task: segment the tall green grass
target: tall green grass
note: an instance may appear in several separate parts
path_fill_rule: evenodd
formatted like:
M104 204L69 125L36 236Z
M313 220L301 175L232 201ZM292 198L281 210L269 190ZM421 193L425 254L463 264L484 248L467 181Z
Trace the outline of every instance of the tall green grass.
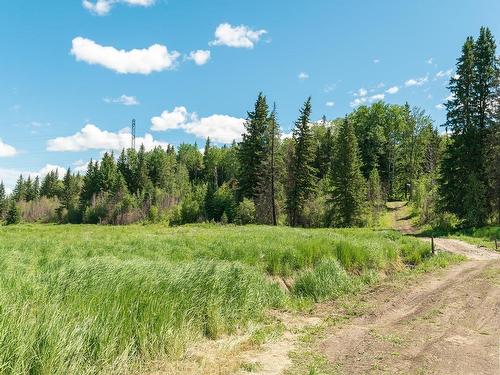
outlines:
M324 300L355 292L382 273L393 272L404 267L404 263L419 264L429 253L427 245L391 231L373 231L364 229L312 230L255 226L240 227L205 225L170 228L159 226L136 226L122 227L26 225L0 228L0 374L71 374L126 373L151 360L181 356L187 345L203 337L215 338L245 329L249 322L259 320L267 309L292 307L294 299ZM272 282L273 277L289 277L295 281L289 295Z

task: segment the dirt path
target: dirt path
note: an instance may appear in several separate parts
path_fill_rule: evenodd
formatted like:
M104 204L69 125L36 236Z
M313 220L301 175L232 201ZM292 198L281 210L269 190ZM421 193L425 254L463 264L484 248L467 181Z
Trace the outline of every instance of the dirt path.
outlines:
M500 255L457 240L435 239L437 249L466 255L469 260L440 272L419 277L412 287L397 288L387 285L369 291L361 297L369 307L362 315L338 327L328 328L319 346L321 352L340 374L485 374L500 375ZM270 344L258 353L253 353L253 360L261 364L260 369L252 373L269 375L280 374L291 364L287 354L294 350L297 335L289 333L278 342ZM411 234L415 232L403 205L396 205L393 209L396 228L404 233ZM325 312L333 317L336 313L335 306Z
M320 347L328 359L338 367L340 373L351 374L486 374L500 375L500 255L458 240L435 239L437 249L463 254L468 257L468 261L437 274L432 274L419 279L419 283L410 289L405 288L396 293L390 288L373 291L368 299L374 307L369 313L354 319L347 325L331 331ZM408 219L398 216L396 222L402 232L412 233L413 229ZM400 215L398 209L394 215Z

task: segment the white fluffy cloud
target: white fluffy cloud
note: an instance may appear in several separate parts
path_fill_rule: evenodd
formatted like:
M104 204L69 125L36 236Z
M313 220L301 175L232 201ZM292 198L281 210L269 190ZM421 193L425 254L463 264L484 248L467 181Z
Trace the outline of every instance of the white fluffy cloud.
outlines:
M253 48L254 46L267 31L263 29L259 30L253 30L244 25L234 26L228 23L222 23L216 28L215 35L215 40L214 40L208 44L217 46L222 45L235 48Z
M368 91L364 88L360 88L356 94L354 95L360 97L365 97L367 95Z
M107 15L115 4L121 3L126 4L132 6L137 6L148 7L154 4L156 0L96 0L95 2L90 0L83 0L82 4L84 8L100 16Z
M161 115L151 118L152 125L151 130L156 131L163 131L176 129L180 129L199 138L205 138L210 137L213 141L223 143L229 143L235 140L240 140L244 130L244 119L232 117L227 115L222 115L216 114L206 117L199 118L196 113L189 113L185 106L175 107L173 111L163 111Z
M174 68L176 61L180 55L177 51L169 52L166 46L155 44L145 49L119 50L111 46L102 46L91 40L81 37L77 37L73 39L71 52L78 61L83 61L91 65L95 64L100 65L121 74L135 73L138 74L148 74Z
M118 151L124 148L129 148L131 144L132 136L128 128L121 130L115 133L103 130L92 124L87 124L79 131L71 136L61 137L50 139L47 143L47 151L83 151L92 149L101 150L111 150ZM167 147L168 143L155 140L151 134L146 133L144 137L136 137L136 146L139 147L143 144L147 151L157 146Z
M211 52L208 50L195 50L197 51L192 51L186 59L194 61L196 65L203 65L207 63L210 60L211 56Z
M298 74L298 78L301 80L305 80L309 78L309 74L305 72L301 72Z
M156 131L163 131L181 128L187 121L192 116L188 114L186 107L181 106L179 107L175 107L172 112L167 111L163 111L161 115L153 117L151 120L152 125L151 130Z
M386 93L391 94L395 94L399 92L399 88L398 86L394 86L389 88L386 90Z
M406 81L405 84L406 87L421 86L428 82L428 76L424 76L426 77L414 78L412 78Z
M124 94L119 97L115 98L113 98L107 97L103 99L106 103L114 103L121 104L127 106L134 106L139 104L139 102L136 97L132 96L128 96Z
M17 152L16 148L8 144L3 142L1 138L0 139L0 157L11 157L16 155L18 153Z
M333 107L335 106L335 102L331 101L328 101L324 104L328 107Z

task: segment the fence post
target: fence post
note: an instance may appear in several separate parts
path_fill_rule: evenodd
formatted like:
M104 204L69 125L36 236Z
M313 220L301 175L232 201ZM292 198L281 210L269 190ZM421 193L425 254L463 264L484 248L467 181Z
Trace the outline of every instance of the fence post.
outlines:
M495 249L498 250L498 243L497 236L495 236Z
M435 249L434 240L434 236L432 233L431 238L431 247L432 255L435 255Z

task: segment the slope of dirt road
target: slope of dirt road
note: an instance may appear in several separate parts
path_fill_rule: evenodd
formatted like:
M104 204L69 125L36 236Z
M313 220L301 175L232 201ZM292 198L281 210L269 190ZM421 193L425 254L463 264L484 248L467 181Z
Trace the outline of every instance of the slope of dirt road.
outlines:
M312 343L309 351L327 358L329 363L327 373L342 374L500 374L500 255L458 240L435 239L436 249L465 255L468 260L458 265L416 278L410 285L396 286L389 283L365 292L360 298L365 306L360 315L339 325L329 325ZM265 346L260 353L253 353L252 358L260 367L251 373L271 375L283 373L290 363L288 356L297 346L297 333L287 333L280 341ZM415 232L402 204L393 208L396 229L408 234ZM325 322L343 314L335 303L319 307ZM303 370L292 370L286 373L301 374ZM323 372L307 372L317 374Z

